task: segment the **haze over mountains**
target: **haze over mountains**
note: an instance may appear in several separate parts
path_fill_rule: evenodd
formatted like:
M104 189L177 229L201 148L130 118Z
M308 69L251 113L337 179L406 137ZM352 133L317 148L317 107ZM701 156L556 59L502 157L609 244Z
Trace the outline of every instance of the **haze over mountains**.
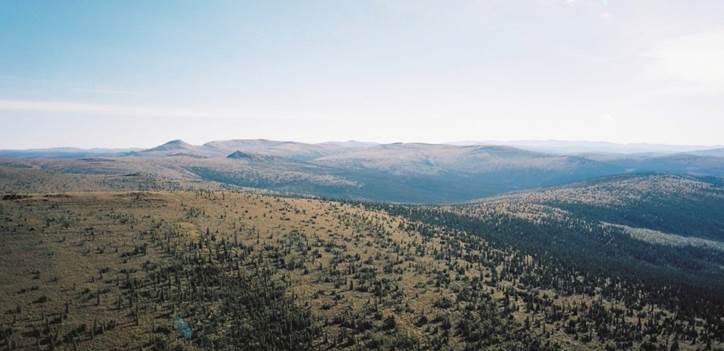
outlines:
M621 145L602 143L581 144L561 142L540 142L530 148L556 150L564 147L568 152L542 152L502 145L468 145L409 143L376 144L351 141L313 144L296 142L256 139L215 141L195 146L178 139L149 149L106 150L56 149L0 151L4 164L22 167L31 167L54 172L85 174L146 174L174 179L207 180L237 186L258 188L287 193L360 200L431 203L466 201L499 193L560 184L620 174L655 172L706 177L724 177L724 152L717 148L682 152L694 147L640 146L628 147ZM653 150L648 153L633 153L591 152L591 145L604 145L596 150L624 149L630 151Z
M353 141L334 141L318 143L308 143L289 141L279 141L264 139L239 139L211 141L201 145L192 145L182 140L176 139L152 148L125 148L121 149L105 148L90 148L63 147L28 149L12 149L0 150L0 157L77 157L81 155L119 155L141 151L145 153L161 153L165 150L190 151L201 154L216 154L241 150L252 153L273 154L279 156L309 157L320 156L347 150L362 149L383 144L384 143ZM492 141L485 140L481 141L459 141L440 143L444 145L469 146L506 146L545 153L577 155L586 154L656 154L660 155L680 153L686 153L707 156L724 156L724 146L684 145L653 144L647 143L629 143L625 144L599 141L524 140L504 141L500 140Z
M38 344L33 336L47 334L45 344L97 343L102 350L121 338L128 345L192 345L190 349L215 349L209 342L245 345L257 335L280 340L275 325L297 303L306 313L283 326L303 326L305 338L278 349L312 349L311 340L330 349L359 349L359 339L369 349L610 350L614 349L669 350L679 340L686 350L721 349L724 276L724 160L715 149L682 153L552 153L506 146L409 143L374 144L351 142L312 144L265 140L227 140L195 145L175 139L153 148L128 150L49 150L7 153L0 159L0 227L6 235L0 270L13 284L0 289L5 315L0 322L11 325L23 314L7 300L41 316L47 308L63 310L65 301L74 301L68 324L77 326L60 341L39 317L25 318L25 331L12 338L20 345ZM173 327L178 310L200 336L181 340ZM24 271L17 262L29 262L44 275L46 267L59 267L62 282ZM109 320L135 325L135 329L77 327L96 324L98 310ZM244 336L211 325L252 325ZM238 267L262 267L270 276L241 272ZM279 284L273 295L259 280ZM289 302L254 298L285 295ZM242 306L241 301L253 301L240 310L220 306ZM131 313L130 301L143 307ZM165 332L168 344L157 341ZM65 288L71 280L78 290Z
M682 153L692 152L696 153L700 151L712 149L713 148L699 145L676 145L641 143L625 143L627 144L598 141L571 141L549 140L516 140L514 141L467 141L450 143L457 145L502 145L515 147L534 151L563 154L587 154L592 153L615 154L659 154Z

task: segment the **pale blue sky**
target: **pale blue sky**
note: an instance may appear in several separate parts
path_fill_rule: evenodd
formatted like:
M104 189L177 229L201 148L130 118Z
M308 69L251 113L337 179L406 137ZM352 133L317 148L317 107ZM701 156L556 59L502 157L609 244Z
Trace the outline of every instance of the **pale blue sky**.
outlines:
M576 0L344 1L60 1L5 0L0 3L0 148L68 146L91 147L146 147L179 137L193 143L232 138L260 138L308 141L344 140L441 142L459 140L554 139L683 144L724 144L724 5L724 1L610 0Z

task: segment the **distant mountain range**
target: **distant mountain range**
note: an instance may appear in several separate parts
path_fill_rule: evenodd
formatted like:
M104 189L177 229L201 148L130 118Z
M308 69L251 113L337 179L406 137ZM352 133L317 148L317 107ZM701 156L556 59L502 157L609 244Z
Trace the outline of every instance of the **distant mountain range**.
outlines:
M68 147L60 147L56 148L25 149L21 150L0 150L0 158L74 158L100 156L119 156L141 150L143 149L137 148L114 149L102 148L94 148L88 149Z
M336 153L340 150L362 149L382 144L372 142L348 141L315 143L317 144L288 141L278 141L263 139L235 139L233 140L213 141L197 146L189 144L181 140L174 140L150 149L136 148L93 148L89 149L70 147L6 150L0 150L0 157L74 157L94 155L120 155L142 151L147 154L160 153L171 150L194 150L194 153L216 155L241 150L249 152L304 159L310 159ZM681 153L687 153L702 156L724 157L724 146L678 145L639 143L627 143L627 144L591 141L527 140L518 140L514 141L464 141L440 143L444 145L465 146L507 146L535 152L572 155L591 154L651 154L663 155Z
M692 153L705 152L710 149L719 147L710 147L698 145L674 145L660 144L638 143L625 143L627 144L595 141L569 141L547 140L520 140L516 141L466 141L449 143L455 145L501 145L514 147L528 150L548 153L565 154L585 154L589 153L616 154L657 154L661 155L666 154L694 152Z
M724 149L689 150L685 147L651 146L619 146L628 151L647 149L652 152L634 153L591 152L594 148L610 150L612 143L538 142L538 150L546 145L549 149L567 147L579 152L545 152L500 145L466 145L411 143L376 144L351 141L314 144L260 139L246 140L210 141L202 145L193 145L178 139L149 149L74 149L68 148L0 151L1 164L19 167L34 167L42 170L78 174L142 174L169 178L212 181L235 186L260 188L287 193L360 200L425 203L441 203L467 201L504 192L556 185L614 175L651 172L708 177L724 177Z

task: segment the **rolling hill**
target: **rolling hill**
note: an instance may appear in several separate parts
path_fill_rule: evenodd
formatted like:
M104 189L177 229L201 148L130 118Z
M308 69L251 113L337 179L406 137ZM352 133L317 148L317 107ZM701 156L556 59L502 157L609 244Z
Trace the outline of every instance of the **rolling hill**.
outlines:
M617 176L563 186L509 194L459 205L436 207L420 207L380 205L392 213L439 225L476 233L481 237L499 244L512 246L537 257L552 256L585 271L614 272L636 279L640 277L666 284L683 284L684 288L724 289L724 186L699 178L656 174Z
M256 139L217 141L195 146L178 139L149 149L105 155L80 153L81 157L37 157L44 154L31 153L33 157L8 157L0 160L1 167L28 167L46 172L117 177L132 174L142 174L148 177L183 182L216 182L238 187L251 187L275 192L352 200L419 203L449 203L465 201L506 192L558 185L612 175L654 172L713 177L724 177L724 158L689 154L601 154L567 155L541 153L505 146L408 143L377 144L354 142L334 142L314 144Z

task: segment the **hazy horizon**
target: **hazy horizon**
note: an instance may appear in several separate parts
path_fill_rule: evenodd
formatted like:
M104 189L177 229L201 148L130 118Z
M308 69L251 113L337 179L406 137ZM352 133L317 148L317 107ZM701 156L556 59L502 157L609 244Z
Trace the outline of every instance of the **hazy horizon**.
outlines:
M547 139L507 140L460 140L433 142L409 141L393 141L357 140L353 139L347 140L334 140L308 141L285 139L255 138L235 138L220 140L208 140L197 143L190 142L184 139L176 138L174 139L160 141L154 144L115 146L94 145L90 146L64 145L58 145L22 148L16 147L0 147L0 150L15 150L19 151L28 150L61 149L69 149L90 150L94 149L113 150L121 150L144 149L151 148L175 141L181 141L198 146L211 142L218 141L241 140L264 140L278 142L290 142L306 144L345 143L359 143L375 145L381 145L398 143L413 144L418 143L422 144L445 145L457 145L461 146L470 145L513 146L511 147L532 146L553 146L560 144L573 146L578 145L584 146L589 144L594 145L596 144L621 147L665 147L698 150L718 148L724 147L724 144L712 144L708 145L700 144L670 144L639 142L623 143L619 143L601 140L565 140Z
M0 111L0 149L21 149L66 146L90 148L150 147L177 138L197 145L210 140L263 139L315 142L346 140L443 143L465 140L590 140L623 143L722 146L724 95L724 2L579 0L487 1L460 0L451 2L374 0L363 2L312 1L306 2L179 1L74 3L59 1L7 1L0 4Z
M724 0L204 0L0 0L0 350L441 350L724 350Z

